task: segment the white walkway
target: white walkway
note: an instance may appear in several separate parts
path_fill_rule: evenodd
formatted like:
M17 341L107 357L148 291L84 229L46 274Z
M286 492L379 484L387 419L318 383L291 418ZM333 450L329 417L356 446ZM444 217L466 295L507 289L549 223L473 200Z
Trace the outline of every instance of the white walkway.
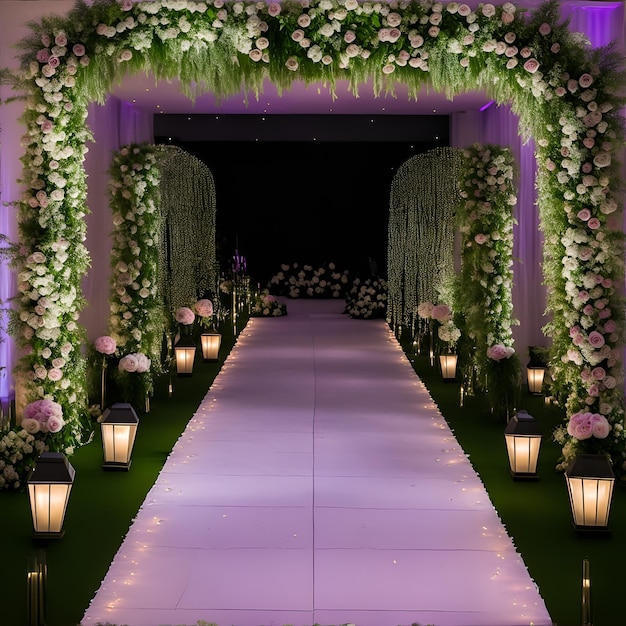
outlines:
M286 318L252 319L170 456L129 531L82 623L94 626L97 622L146 626L193 624L202 619L223 626L313 625L406 626L413 624L446 626L548 626L552 624L543 601L497 515L482 484L383 320L353 320L341 313L343 302L289 300Z

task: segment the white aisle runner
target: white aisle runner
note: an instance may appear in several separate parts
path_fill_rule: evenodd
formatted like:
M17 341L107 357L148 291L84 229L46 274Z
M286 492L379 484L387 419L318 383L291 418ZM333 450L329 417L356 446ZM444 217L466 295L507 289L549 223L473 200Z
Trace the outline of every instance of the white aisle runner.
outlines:
M506 532L482 484L384 320L353 320L340 313L343 302L289 300L286 318L252 319L167 461L131 527L82 623L86 626L99 622L133 626L190 625L202 619L223 626L313 625L406 626L415 623L438 626L546 626L553 624L535 585Z

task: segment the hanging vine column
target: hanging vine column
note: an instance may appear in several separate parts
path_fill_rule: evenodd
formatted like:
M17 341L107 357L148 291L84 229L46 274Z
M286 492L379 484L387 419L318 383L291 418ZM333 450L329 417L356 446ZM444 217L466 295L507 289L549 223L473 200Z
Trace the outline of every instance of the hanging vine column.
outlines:
M396 325L411 326L415 317L418 304L425 301L436 302L439 285L454 272L454 209L458 200L457 173L459 154L457 149L444 147L435 149L409 159L398 170L392 182L388 236L388 253L389 321Z

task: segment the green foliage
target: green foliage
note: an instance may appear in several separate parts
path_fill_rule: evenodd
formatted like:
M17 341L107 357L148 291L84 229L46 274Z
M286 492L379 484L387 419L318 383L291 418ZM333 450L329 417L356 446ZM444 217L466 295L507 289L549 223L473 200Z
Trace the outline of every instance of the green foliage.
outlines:
M493 412L497 419L506 419L513 410L520 383L520 367L519 360L513 349L512 325L517 322L513 317L512 287L513 283L513 210L517 200L514 183L515 173L514 161L510 149L494 145L475 144L463 152L461 170L461 199L457 212L457 221L461 234L461 270L460 283L455 293L457 303L455 308L464 314L463 328L473 344L464 346L463 355L464 367L473 367L477 386L486 391Z

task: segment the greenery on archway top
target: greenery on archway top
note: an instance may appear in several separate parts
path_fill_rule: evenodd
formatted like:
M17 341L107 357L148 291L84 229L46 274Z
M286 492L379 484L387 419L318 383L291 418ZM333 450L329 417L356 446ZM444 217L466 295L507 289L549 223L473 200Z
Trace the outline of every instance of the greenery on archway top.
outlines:
M377 93L403 82L414 95L425 82L450 95L478 87L500 103L510 102L523 128L536 139L540 212L545 239L545 279L553 321L546 329L553 342L552 372L569 416L583 412L606 417L613 433L606 439L564 436L564 461L582 449L606 450L608 440L615 468L621 471L626 454L620 429L623 422L621 355L623 343L623 303L617 289L623 282L623 239L617 214L621 211L620 167L615 158L623 143L620 90L624 83L623 60L611 49L593 50L558 17L558 2L549 2L530 14L507 2L501 6L407 2L378 3L337 0L274 3L171 0L78 3L68 15L45 17L31 25L32 34L22 42L22 64L15 88L25 95L23 176L24 194L19 204L20 239L15 257L20 293L14 328L20 345L26 352L18 367L28 382L28 399L51 397L62 406L67 425L77 422L87 409L83 393L84 367L79 348L84 336L77 322L83 303L79 286L89 262L85 246L86 180L82 162L89 133L85 125L89 101L102 101L115 81L130 73L147 71L159 78L179 78L188 93L209 88L220 98L244 89L256 94L267 77L283 90L297 80L326 82L331 88L341 78L349 81L354 91L370 79ZM56 448L72 448L75 430L68 426L50 437Z

